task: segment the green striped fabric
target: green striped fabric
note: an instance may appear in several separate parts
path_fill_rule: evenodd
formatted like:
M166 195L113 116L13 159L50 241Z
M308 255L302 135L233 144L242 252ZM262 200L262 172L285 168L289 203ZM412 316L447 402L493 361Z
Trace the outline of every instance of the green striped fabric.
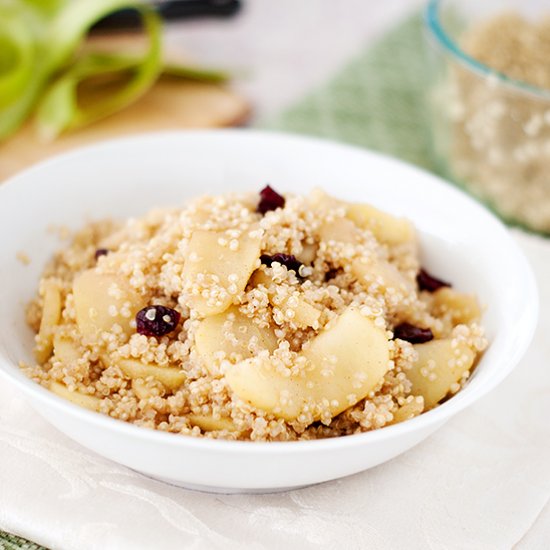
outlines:
M0 530L0 550L47 550L41 546L22 538L5 532Z
M280 115L275 120L266 122L269 128L324 137L365 147L386 153L436 172L430 149L430 129L425 98L429 73L425 57L421 15L413 15L391 30L376 43L349 63L326 83Z

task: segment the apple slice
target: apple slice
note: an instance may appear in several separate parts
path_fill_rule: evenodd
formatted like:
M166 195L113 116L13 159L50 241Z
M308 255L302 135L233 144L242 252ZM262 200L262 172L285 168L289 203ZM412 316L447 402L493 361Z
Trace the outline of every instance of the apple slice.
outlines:
M380 242L390 245L397 245L415 240L415 232L411 223L404 218L400 218L387 213L367 204L350 204L347 205L346 215L359 227L370 230Z
M192 235L189 243L187 257L183 268L182 277L185 282L185 290L188 294L190 306L198 312L199 316L204 317L221 313L230 307L234 300L245 288L252 273L257 266L261 248L261 237L245 233L237 239L230 238L225 232L196 230Z
M451 321L453 325L462 324L467 324L479 320L481 316L481 309L477 297L473 294L461 293L447 287L443 287L433 293L432 311L435 316L440 317L450 312Z
M59 323L61 317L62 307L62 302L61 293L58 284L50 280L45 282L43 308L39 331L36 337L36 342L35 355L38 362L42 364L48 360L52 354L53 346L54 329Z
M332 417L363 399L380 381L389 368L389 347L385 332L376 327L371 320L361 315L356 309L349 308L304 348L301 354L307 359L308 367L298 375L286 376L274 368L269 359L255 358L245 360L235 365L226 372L226 379L233 392L240 398L258 408L289 421L295 420L307 409L313 412L315 419L320 419L327 409Z
M357 279L367 290L375 283L384 293L391 289L401 295L405 295L413 290L413 283L406 278L394 265L382 259L375 259L368 261L362 258L359 258L352 261L351 268L351 272Z
M49 388L53 393L79 406L95 411L99 411L99 407L101 402L101 399L95 396L89 395L76 391L69 390L65 384L53 381L50 384Z
M129 379L145 379L149 376L160 382L167 388L171 390L176 390L182 385L186 378L186 373L178 367L164 367L144 363L136 359L120 359L113 363L118 366ZM104 364L109 365L111 361L105 360Z
M76 363L81 356L78 345L71 339L66 336L55 334L53 341L54 358L67 366L70 366Z
M251 281L253 286L263 285L268 291L268 297L272 306L275 306L284 311L290 310L294 313L293 317L289 319L299 328L305 329L311 327L318 328L321 311L307 302L301 293L297 290L293 291L291 295L283 298L279 295L276 303L274 299L276 295L274 288L276 284L270 276L262 269L257 269L252 276Z
M187 417L192 425L197 426L204 432L213 431L236 431L236 427L231 418L224 417L216 418L212 415L198 414L188 414Z
M195 333L195 343L197 352L208 365L212 365L216 353L222 351L229 357L233 354L243 359L255 356L259 350L268 350L272 352L277 346L277 339L272 328L261 328L248 317L240 312L237 307L232 307L226 312L207 317L201 321Z
M434 340L421 344L415 344L414 348L418 355L418 359L406 373L407 376L412 383L412 394L423 396L425 408L429 409L433 407L451 391L452 386L460 381L463 376L473 365L477 354L468 345L466 341L458 339L446 338L447 339Z
M82 335L92 341L97 338L100 332L112 330L113 325L118 324L126 334L130 334L133 330L130 325L137 312L147 305L145 301L129 284L123 277L117 274L108 274L100 273L93 269L85 271L75 278L73 286L74 301L77 325Z

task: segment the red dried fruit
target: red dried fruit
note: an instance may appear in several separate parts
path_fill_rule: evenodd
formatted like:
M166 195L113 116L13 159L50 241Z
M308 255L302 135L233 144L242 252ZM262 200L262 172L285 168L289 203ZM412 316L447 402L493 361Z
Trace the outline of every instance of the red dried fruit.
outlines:
M430 328L427 329L421 328L406 322L404 322L394 328L394 338L396 338L407 341L413 344L418 344L427 342L433 339L433 334Z
M285 198L272 189L269 184L260 191L260 200L257 209L258 213L264 214L269 211L274 210L278 208L283 208L285 204Z
M442 280L438 279L430 274L424 269L420 269L420 270L416 278L420 290L425 290L429 292L434 292L440 288L445 287L451 287L451 284Z
M329 270L325 272L325 274L324 278L325 282L331 280L337 276L340 271L340 269L336 268L330 268Z
M136 329L139 334L159 337L167 334L176 329L180 319L180 313L171 308L159 305L152 305L144 308L136 314Z
M301 276L299 271L301 266L303 265L294 255L290 255L282 253L275 253L277 254L270 255L264 254L260 256L261 263L270 267L273 262L277 262L285 266L289 270L295 271L298 276Z
M102 248L100 248L95 251L95 258L96 260L101 256L107 255L110 251L108 249Z

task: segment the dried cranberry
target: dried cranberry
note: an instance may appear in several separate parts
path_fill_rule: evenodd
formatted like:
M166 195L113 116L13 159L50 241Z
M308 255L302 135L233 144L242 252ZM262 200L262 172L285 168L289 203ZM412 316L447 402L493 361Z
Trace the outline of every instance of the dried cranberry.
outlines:
M420 270L416 278L420 290L426 290L429 292L434 292L442 287L451 287L451 284L442 280L435 278L424 269L420 269Z
M107 255L110 251L108 249L102 248L100 248L95 251L95 258L96 260L101 256Z
M324 278L325 282L326 282L333 279L337 276L340 271L340 269L336 268L330 268L329 270L325 272Z
M159 305L154 305L143 308L136 315L136 328L138 333L147 336L155 336L159 337L167 334L173 331L177 326L180 319L180 313L170 308Z
M275 253L277 254L270 255L264 254L260 256L261 263L270 267L273 262L277 262L285 266L289 270L294 270L298 276L300 276L299 269L303 265L294 255L290 255L282 253Z
M433 334L431 330L418 327L409 323L404 322L394 328L394 338L396 338L407 341L413 344L418 344L427 342L433 339Z
M260 200L257 209L262 215L269 211L274 210L278 208L283 208L285 204L285 198L272 189L268 184L267 186L260 191Z

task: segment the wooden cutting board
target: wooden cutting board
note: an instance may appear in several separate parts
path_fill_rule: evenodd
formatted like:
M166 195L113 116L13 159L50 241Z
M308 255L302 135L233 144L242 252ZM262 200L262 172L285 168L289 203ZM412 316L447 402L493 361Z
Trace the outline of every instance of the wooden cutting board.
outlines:
M55 154L100 140L143 132L191 128L211 128L241 125L245 122L249 114L249 105L244 99L227 87L205 83L163 78L142 98L126 109L106 119L81 130L66 134L51 142L41 141L30 123L14 136L4 143L0 144L0 182L22 169Z

